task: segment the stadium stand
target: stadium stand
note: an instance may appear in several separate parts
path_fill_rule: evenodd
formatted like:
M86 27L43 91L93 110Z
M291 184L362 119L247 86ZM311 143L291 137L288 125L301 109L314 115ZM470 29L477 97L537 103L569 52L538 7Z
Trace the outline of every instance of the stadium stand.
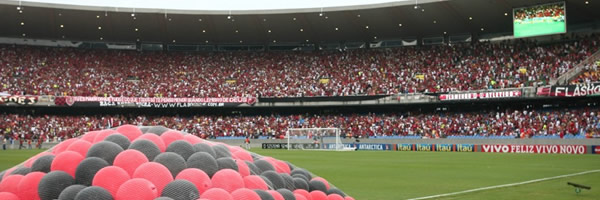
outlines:
M0 48L0 90L11 94L26 95L145 97L272 97L342 96L411 93L421 92L430 93L520 87L544 84L568 70L599 49L598 35L540 44L531 41L523 40L438 46L426 46L385 49L311 52L255 52L251 53L235 52L190 53L118 51L114 50L89 50L69 48L55 48L5 45Z
M583 72L578 76L574 78L571 82L573 84L589 84L600 81L600 71L598 71L598 67L600 66L600 61L597 61L596 63L588 65L585 65L585 68Z
M86 131L97 130L128 124L143 125L159 125L188 132L205 138L234 139L241 139L248 135L257 138L280 138L288 128L341 127L344 137L377 138L494 138L588 138L600 136L600 121L598 117L599 108L577 108L573 109L514 110L510 109L495 111L461 112L442 112L426 114L420 113L385 114L291 115L241 116L220 116L198 115L185 117L181 116L111 115L81 115L73 116L4 114L0 115L4 120L0 122L0 129L5 134L28 139L43 133L42 138L53 140L62 140L80 135Z

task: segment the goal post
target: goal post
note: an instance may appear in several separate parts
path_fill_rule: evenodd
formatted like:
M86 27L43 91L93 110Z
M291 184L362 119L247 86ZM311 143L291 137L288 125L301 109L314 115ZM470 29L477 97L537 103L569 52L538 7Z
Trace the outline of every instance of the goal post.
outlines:
M287 145L287 150L294 149L299 149L303 150L307 149L318 150L347 151L356 150L352 147L345 147L341 140L341 129L337 128L291 128L286 131Z

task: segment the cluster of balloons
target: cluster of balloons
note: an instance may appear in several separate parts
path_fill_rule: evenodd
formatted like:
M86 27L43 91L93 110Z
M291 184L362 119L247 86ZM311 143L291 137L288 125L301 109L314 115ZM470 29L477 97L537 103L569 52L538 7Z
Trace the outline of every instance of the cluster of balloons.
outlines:
M124 125L114 129L88 132L79 138L74 138L61 142L53 148L29 159L22 164L0 173L0 200L7 200L150 200L283 200L353 200L353 198L331 185L322 177L314 177L310 172L274 158L261 156L238 147L204 140L195 136L159 126L149 127L139 127L131 125Z

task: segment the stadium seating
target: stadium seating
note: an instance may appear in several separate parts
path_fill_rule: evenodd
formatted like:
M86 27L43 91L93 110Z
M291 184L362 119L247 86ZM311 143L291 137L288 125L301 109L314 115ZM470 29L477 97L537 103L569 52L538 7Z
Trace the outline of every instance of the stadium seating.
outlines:
M191 116L187 117L163 116L98 115L82 116L0 114L0 133L7 133L15 138L23 136L27 139L36 135L43 134L41 138L53 140L58 139L62 140L80 135L87 131L98 130L125 124L146 125L160 125L190 133L206 138L225 139L243 139L247 136L260 139L279 138L289 128L338 127L342 129L343 137L365 137L383 139L449 138L460 139L473 139L542 138L570 138L575 139L600 136L600 121L598 117L599 108L575 108L569 109L522 110L481 111L477 112L444 112L424 114L419 113L387 114L290 115L246 116Z
M546 82L573 67L598 49L598 36L593 36L551 43L539 44L523 40L496 43L480 42L469 44L455 44L451 46L426 46L385 49L309 52L223 52L201 53L147 52L18 46L0 46L0 92L22 95L94 96L161 97L292 97L315 96L339 96L460 91L482 89L520 87Z
M598 66L596 65L588 65L584 71L578 76L571 81L572 84L588 84L600 81L600 71L598 71Z

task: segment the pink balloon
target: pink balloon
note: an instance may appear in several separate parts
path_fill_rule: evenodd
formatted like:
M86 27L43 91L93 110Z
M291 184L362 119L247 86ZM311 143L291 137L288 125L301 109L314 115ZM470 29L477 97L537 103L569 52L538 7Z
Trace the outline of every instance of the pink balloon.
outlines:
M177 140L183 140L184 138L184 137L181 132L173 130L170 130L165 132L159 137L161 137L165 145L166 146L168 147L171 143Z
M230 150L230 152L235 153L233 152L242 151L247 151L241 147L237 146L234 146L228 145Z
M241 160L235 160L236 163L238 167L238 171L242 177L245 177L251 174L248 166L245 161Z
M242 160L247 161L253 162L253 159L250 153L244 150L240 151L237 151L232 153L232 155L238 159Z
M161 194L164 187L173 180L173 176L167 168L161 164L156 162L148 162L139 166L135 171L132 178L142 178L148 180L153 183L156 187L158 194Z
M233 198L228 192L223 189L219 188L212 188L208 190L201 194L201 198L203 199L214 200L233 200Z
M232 198L238 200L261 200L260 196L255 192L252 190L245 188L240 188L231 193Z
M130 179L130 175L123 169L119 167L115 166L109 166L99 170L95 175L92 182L92 185L101 187L107 190L113 197L116 196L119 189L121 185Z
M85 158L78 153L73 151L64 151L64 152L57 154L53 160L51 166L51 171L61 170L67 173L73 177L75 177L75 173L76 169L79 164L79 163Z
M254 175L250 175L243 178L244 182L246 188L251 189L256 189L267 190L269 189L267 184L266 183L260 176Z
M5 200L20 200L15 194L7 192L0 192L0 199Z
M53 153L46 151L44 152L42 152L32 157L25 162L23 166L30 168L31 168L33 163L39 158L46 155L54 155Z
M232 153L236 151L238 150L234 148L238 146L233 146L223 143L222 144L224 145L228 148L231 153Z
M279 174L281 172L277 171L276 165L278 164L275 161L277 160L271 157L266 156L261 158L260 159L260 160L264 160L266 161L274 167Z
M5 172L1 180L4 180L4 178L8 177L10 174L11 173L15 170L17 169L17 167L13 167L9 169L5 171Z
M128 124L127 125L123 125L117 128L116 131L126 136L130 141L134 141L135 139L143 134L141 130L136 126Z
M288 164L285 162L279 160L275 160L272 162L276 164L273 165L278 173L283 173L290 174L291 172L291 170Z
M297 200L308 200L305 196L298 194L294 194L294 195L296 199Z
M330 194L327 196L328 200L344 200L344 197L341 196L337 194Z
M161 152L165 152L166 148L166 146L161 137L155 134L151 133L146 133L136 139L136 140L145 139L146 139L152 142L157 145L157 146Z
M97 137L95 136L101 132L99 131L92 131L88 132L81 136L81 140L82 139L91 143L93 142L95 137Z
M287 164L287 163L284 162L271 157L266 156L260 159L268 162L275 168L276 172L281 173L285 173L290 174L291 170Z
M231 169L223 169L218 171L213 175L212 179L213 187L217 188L221 188L227 191L228 192L232 192L236 190L236 189L243 188L244 186L244 182L242 177L238 172Z
M138 178L134 178L127 181L120 186L115 197L115 200L152 200L156 198L159 194L155 185L151 182L145 179Z
M355 200L353 197L347 196L343 199L346 200Z
M329 190L330 188L328 181L321 177L315 177L310 180L317 180L322 182L326 185L326 189Z
M212 187L212 182L209 176L203 171L199 169L195 168L188 168L183 170L177 175L175 179L178 180L182 179L183 180L187 180L191 182L195 185L199 192L201 194L207 190Z
M285 200L285 198L278 192L274 190L269 190L267 191L274 199L275 200Z
M38 192L38 186L40 181L46 173L40 172L31 172L21 179L21 180L18 185L18 192L19 190L18 197L21 199L35 200L39 200L40 198Z
M301 195L303 196L308 200L312 200L312 197L308 191L303 189L297 189L292 192L295 194Z
M23 175L17 175L10 175L4 178L0 184L0 191L5 192L13 193L14 194L18 194L19 190L18 191L18 186L20 182L24 177Z
M66 150L67 147L72 143L80 139L76 138L72 138L61 142L52 148L52 153L56 154L54 155L61 153Z
M92 145L93 144L85 140L79 140L72 143L67 147L66 151L72 151L76 152L85 157L88 151Z
M312 200L328 200L328 199L327 195L323 192L318 190L313 190L315 191L310 192L310 194L312 198Z
M117 131L110 129L105 129L107 130L103 130L98 133L95 137L93 141L94 144L104 140L106 137L112 134L117 133Z
M204 140L194 135L190 134L186 134L185 136L184 134L184 140L188 141L190 144L194 145L200 143L204 142L202 141Z
M141 165L145 163L149 162L148 158L142 153L140 151L133 149L129 149L119 153L115 158L113 165L119 167L123 169L132 177L134 173L137 168Z

